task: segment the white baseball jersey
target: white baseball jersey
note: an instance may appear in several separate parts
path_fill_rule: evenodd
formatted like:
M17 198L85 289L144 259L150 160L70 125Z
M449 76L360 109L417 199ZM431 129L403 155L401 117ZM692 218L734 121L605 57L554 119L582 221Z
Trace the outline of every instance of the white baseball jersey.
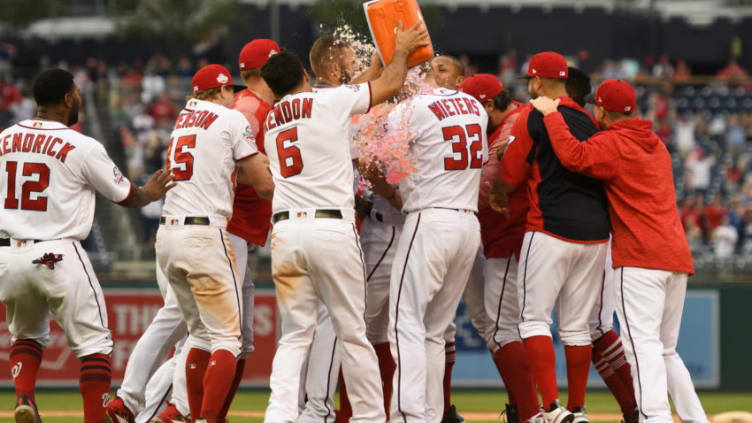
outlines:
M231 218L235 187L235 178L236 162L258 153L252 130L246 118L239 112L211 102L194 99L190 99L179 115L172 133L167 156L167 168L171 170L177 185L167 193L165 205L163 211L164 215L187 216L208 216L226 223Z
M70 239L82 240L88 236L93 222L96 190L112 201L119 202L127 199L132 185L123 175L107 154L101 143L58 122L34 119L21 121L0 133L0 238L10 237L22 240L32 239L41 240Z
M390 124L395 125L405 122L411 138L409 153L413 158L417 170L401 181L399 185L403 201L403 212L410 212L432 207L462 209L477 211L478 197L481 169L487 158L488 152L486 132L488 117L482 105L472 97L464 93L443 88L438 88L429 93L419 94L412 100L398 105L390 114Z
M353 115L367 112L371 103L370 84L349 85L315 92L306 92L286 96L277 103L265 122L265 145L275 183L273 213L292 209L313 208L337 208L350 209L354 208L353 170L349 139L345 129Z

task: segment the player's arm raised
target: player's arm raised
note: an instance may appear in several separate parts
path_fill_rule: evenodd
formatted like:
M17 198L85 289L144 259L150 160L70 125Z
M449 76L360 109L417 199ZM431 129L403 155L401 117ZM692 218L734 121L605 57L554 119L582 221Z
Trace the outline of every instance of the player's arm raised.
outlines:
M154 201L162 199L170 189L176 186L170 173L163 169L159 169L150 178L144 186L132 185L129 195L122 201L117 204L122 206L132 208L141 208Z
M371 82L371 107L379 104L395 96L399 91L404 83L408 69L407 64L408 56L414 51L429 44L428 34L422 22L418 22L406 31L402 31L402 26L400 25L397 30L395 51L391 62L383 71L380 77Z
M254 189L261 198L268 200L273 200L274 185L272 175L269 169L269 160L267 156L262 153L258 153L237 162L238 168L238 181L242 184L253 186Z

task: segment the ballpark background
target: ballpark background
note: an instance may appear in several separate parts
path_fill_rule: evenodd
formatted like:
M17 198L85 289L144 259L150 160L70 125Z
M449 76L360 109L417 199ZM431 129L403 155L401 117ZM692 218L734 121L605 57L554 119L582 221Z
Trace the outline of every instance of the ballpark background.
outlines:
M526 87L517 81L531 54L544 50L560 51L574 65L593 75L593 84L608 78L627 79L637 87L639 114L651 120L672 155L678 204L698 273L690 279L679 349L699 390L752 391L752 368L747 357L752 350L748 312L752 299L752 77L752 0L436 0L420 2L437 53L456 56L467 65L468 75L478 72L495 73L520 101L527 101ZM222 63L237 74L237 52L252 38L272 38L306 59L309 47L319 35L347 25L366 42L368 32L360 2L348 0L237 0L34 0L4 0L0 9L0 129L35 114L30 91L32 77L44 68L61 65L73 71L85 101L79 130L103 142L110 154L128 177L139 183L161 166L174 119L183 102L194 71L206 63ZM119 384L130 349L162 303L154 279L154 239L162 206L156 202L140 210L126 210L98 197L95 225L85 244L105 291L116 349L113 355L113 385ZM242 386L267 388L277 330L277 317L267 247L256 250L250 263L258 289L255 320L256 349ZM462 304L458 314L456 385L463 388L497 388L503 386ZM55 325L51 344L45 355L39 385L46 388L77 387L78 362L67 348L62 331ZM0 370L8 361L9 337L3 312L0 318ZM10 372L0 371L0 386L11 389ZM604 386L594 369L591 373L592 387ZM566 381L562 359L559 381Z

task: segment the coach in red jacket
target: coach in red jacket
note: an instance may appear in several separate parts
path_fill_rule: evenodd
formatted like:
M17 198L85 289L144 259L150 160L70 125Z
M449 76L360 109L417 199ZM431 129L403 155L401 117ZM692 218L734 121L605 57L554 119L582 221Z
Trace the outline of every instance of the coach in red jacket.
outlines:
M595 95L594 116L603 130L582 142L573 136L557 108L559 101L541 96L530 103L544 115L544 123L555 153L565 168L602 181L606 190L613 239L612 254L615 271L619 319L622 325L621 333L631 367L637 402L643 420L650 422L673 422L667 394L669 389L681 421L707 422L707 418L696 394L688 371L676 350L688 276L694 273L693 262L677 210L670 154L652 129L652 122L631 116L636 107L635 91L626 81L608 80L600 85Z

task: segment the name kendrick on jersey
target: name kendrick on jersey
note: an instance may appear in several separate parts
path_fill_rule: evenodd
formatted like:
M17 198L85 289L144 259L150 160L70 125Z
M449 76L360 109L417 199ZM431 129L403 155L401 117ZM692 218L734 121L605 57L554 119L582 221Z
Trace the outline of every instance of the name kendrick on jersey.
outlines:
M266 120L266 125L267 131L271 129L302 118L311 118L311 114L314 98L295 98L291 100L284 100L276 104L273 109L273 112L269 113Z
M64 163L69 152L77 147L67 142L63 144L63 140L59 137L54 137L50 135L20 132L6 135L2 140L0 151L0 156L11 153L18 152L44 154L55 158ZM61 143L62 147L58 148Z

